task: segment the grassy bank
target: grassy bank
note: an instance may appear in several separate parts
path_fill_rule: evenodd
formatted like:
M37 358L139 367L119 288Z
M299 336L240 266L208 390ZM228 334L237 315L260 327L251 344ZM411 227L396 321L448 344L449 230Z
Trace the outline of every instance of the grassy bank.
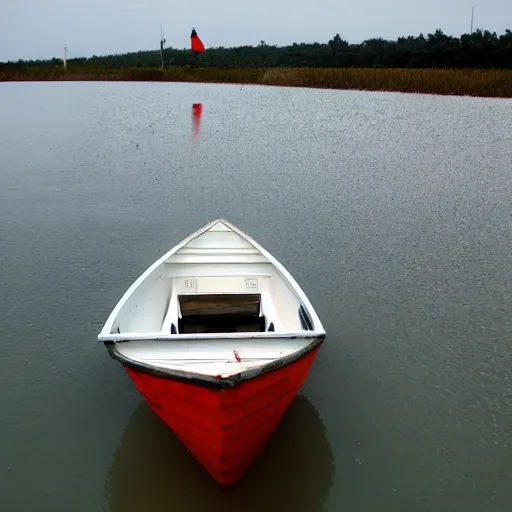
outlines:
M0 68L0 81L36 81L59 80L81 81L85 80L100 81L155 81L180 82L230 83L337 89L351 89L381 91L390 91L447 95L468 95L472 96L512 98L512 70L425 69L321 68L254 68L178 67L161 70L156 68L127 68L117 69L78 67L65 72L61 66L21 67Z

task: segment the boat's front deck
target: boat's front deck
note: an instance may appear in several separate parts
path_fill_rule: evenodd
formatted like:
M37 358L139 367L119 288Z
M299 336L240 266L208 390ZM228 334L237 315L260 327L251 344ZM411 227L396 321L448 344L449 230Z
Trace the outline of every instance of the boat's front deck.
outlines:
M319 341L313 338L282 338L252 339L248 338L236 339L225 339L220 338L204 340L157 340L133 341L115 344L114 355L118 355L129 362L164 371L174 370L213 377L227 377L241 372L260 367L278 360L293 359L296 354L306 351Z

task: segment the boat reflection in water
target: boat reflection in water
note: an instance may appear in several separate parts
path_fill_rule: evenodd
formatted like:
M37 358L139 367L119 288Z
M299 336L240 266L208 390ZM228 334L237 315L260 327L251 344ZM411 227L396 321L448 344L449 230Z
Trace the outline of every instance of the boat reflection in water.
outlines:
M220 510L224 512L289 510L305 512L322 510L333 480L333 456L322 421L316 409L305 396L297 394L266 447L240 481L229 487L218 486L212 478L186 450L183 445L143 401L131 417L113 461L106 483L106 491L112 512L151 511L174 510L182 512L193 511Z
M200 103L194 103L192 106L192 120L193 134L194 138L198 137L200 133L201 123L201 118L203 109L203 105Z

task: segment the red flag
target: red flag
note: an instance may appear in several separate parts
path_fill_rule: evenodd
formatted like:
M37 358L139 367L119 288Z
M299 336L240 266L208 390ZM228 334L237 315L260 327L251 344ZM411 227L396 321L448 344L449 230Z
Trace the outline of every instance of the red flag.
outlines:
M198 36L196 31L194 27L192 30L191 37L191 48L192 52L197 53L201 53L205 51L205 48L201 40Z

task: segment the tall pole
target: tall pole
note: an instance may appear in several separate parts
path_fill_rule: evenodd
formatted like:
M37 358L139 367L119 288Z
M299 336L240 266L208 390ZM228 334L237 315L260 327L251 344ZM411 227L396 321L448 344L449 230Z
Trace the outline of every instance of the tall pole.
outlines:
M64 48L64 70L67 70L67 49L68 51L67 44Z
M161 36L160 45L161 63L161 69L163 70L164 65L163 58L163 46L164 42L163 33L162 24L160 21Z
M470 31L471 35L473 32L473 28L474 12L474 6L472 9L471 25L471 33Z

